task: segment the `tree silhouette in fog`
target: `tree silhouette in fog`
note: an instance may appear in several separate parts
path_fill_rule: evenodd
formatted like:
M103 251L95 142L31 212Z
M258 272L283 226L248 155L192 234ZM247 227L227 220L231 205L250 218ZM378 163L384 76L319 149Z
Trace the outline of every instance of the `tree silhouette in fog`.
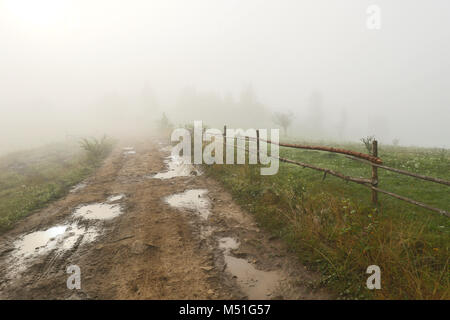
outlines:
M287 131L288 127L292 124L294 117L293 113L290 111L286 112L275 112L273 115L272 119L275 124L280 126L283 130L284 135L287 135Z

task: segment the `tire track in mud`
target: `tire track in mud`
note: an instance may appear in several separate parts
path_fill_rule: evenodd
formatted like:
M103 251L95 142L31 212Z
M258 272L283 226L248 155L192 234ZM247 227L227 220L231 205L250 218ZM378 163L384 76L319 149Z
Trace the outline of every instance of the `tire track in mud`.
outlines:
M101 232L94 241L84 241L84 234L67 250L60 251L56 249L34 259L24 272L14 279L7 279L3 271L0 275L0 297L4 299L235 299L240 298L319 299L332 297L324 290L312 288L319 278L299 264L296 258L288 254L282 243L261 231L249 215L233 202L231 196L215 181L202 175L197 169L181 170L181 174L170 174L168 179L153 178L155 175L177 167L171 166L168 149L148 139L128 142L137 151L133 154L122 149L125 145L119 146L94 175L88 179L86 185L22 221L15 229L0 237L0 270L6 270L14 240L31 231L44 230L61 223L77 223L86 230L97 227ZM123 213L110 220L83 220L73 216L74 210L82 205L105 202L108 197L124 194L123 198L119 200ZM68 290L66 286L66 266L77 264L81 270L81 290ZM190 190L207 190L189 205L189 200L175 208L164 200L171 196L185 194ZM205 209L195 205L199 199L206 205ZM197 211L208 210L208 215L202 217Z

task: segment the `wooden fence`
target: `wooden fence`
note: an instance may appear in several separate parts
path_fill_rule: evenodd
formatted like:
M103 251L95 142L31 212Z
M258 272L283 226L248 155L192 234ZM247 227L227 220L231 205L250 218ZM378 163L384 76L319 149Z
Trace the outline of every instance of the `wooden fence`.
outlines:
M284 147L300 149L324 151L334 153L344 154L349 159L370 165L372 169L372 173L370 178L352 177L336 171L301 162L279 157L270 156L280 161L323 172L324 173L323 180L325 179L327 174L329 174L344 180L360 184L371 189L372 195L372 203L378 206L378 194L379 192L415 205L441 214L450 217L450 212L442 209L436 208L412 199L378 188L379 180L378 173L378 169L382 169L423 180L450 186L450 181L442 179L421 175L398 169L389 167L382 164L382 160L378 156L378 143L375 139L372 144L372 154L366 154L354 151L330 147L271 142L270 140L260 139L259 130L256 130L256 138L250 137L226 137L226 126L224 126L223 138L225 146L230 144L226 143L228 139L240 139L256 141L257 160L259 163L260 141ZM246 147L245 152L251 152Z

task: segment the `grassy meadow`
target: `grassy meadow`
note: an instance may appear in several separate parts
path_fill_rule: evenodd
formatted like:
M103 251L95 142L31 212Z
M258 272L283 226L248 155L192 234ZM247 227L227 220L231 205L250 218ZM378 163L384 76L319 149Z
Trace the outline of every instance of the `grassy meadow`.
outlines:
M0 158L0 233L13 227L18 220L43 207L51 201L59 198L67 194L71 187L84 179L92 173L106 155L110 152L112 144L108 141L91 139L92 140L84 140L80 143L74 141L49 145L31 150L12 153Z
M280 162L279 172L272 176L261 176L258 165L204 165L206 173L220 181L232 192L234 199L253 214L260 225L277 237L282 238L305 265L323 275L321 281L313 286L324 285L332 289L341 299L450 299L449 259L450 227L449 218L379 193L379 207L371 205L371 191L366 187L328 175L323 180L323 173L314 170ZM386 146L379 144L379 156L385 165L421 174L450 180L450 150ZM378 169L379 188L405 196L445 210L450 211L449 187ZM281 157L335 170L350 176L370 178L371 174L370 166L349 159L342 155L325 152L284 148L279 148ZM366 285L368 265L378 265L381 269L381 290L367 290ZM333 146L368 153L362 144L331 145Z

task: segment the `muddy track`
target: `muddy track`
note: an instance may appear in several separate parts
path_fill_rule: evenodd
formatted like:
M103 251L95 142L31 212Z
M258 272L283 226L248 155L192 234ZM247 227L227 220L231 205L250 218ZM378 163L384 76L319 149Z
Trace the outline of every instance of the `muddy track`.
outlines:
M136 153L124 151L124 145L118 146L99 170L80 187L58 201L24 219L16 228L0 237L0 299L7 299L283 299L323 299L332 297L323 289L317 288L318 277L303 266L290 254L279 240L273 238L258 228L251 216L234 203L230 195L216 182L190 167L182 167L182 174L169 178L154 178L155 174L167 171L168 152L161 143L136 140L128 143ZM78 265L81 271L81 290L68 290L66 283L68 276L65 269L70 265Z

